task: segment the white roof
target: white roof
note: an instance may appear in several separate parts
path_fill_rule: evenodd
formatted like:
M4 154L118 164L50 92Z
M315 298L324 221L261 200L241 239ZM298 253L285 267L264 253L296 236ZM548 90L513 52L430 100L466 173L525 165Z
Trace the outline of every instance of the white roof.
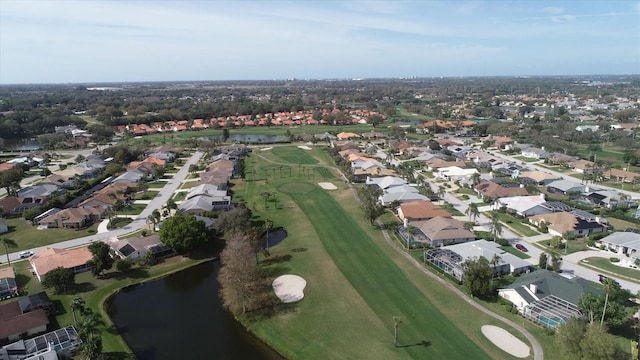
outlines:
M545 203L546 201L543 195L536 195L532 196L522 196L506 197L498 199L499 203L506 207L515 211L519 213L523 213L530 209L541 205Z
M184 212L190 210L195 210L212 211L213 207L211 198L204 196L197 196L190 199L183 201L178 207L179 212Z
M386 189L392 186L396 186L405 185L407 184L406 181L398 177L390 176L384 176L386 177L376 178L371 178L367 179L366 184L369 185L377 185L382 189Z
M631 248L640 251L640 234L635 233L631 232L616 232L601 239L602 242L605 243Z
M499 264L509 264L513 269L517 269L531 266L530 263L511 254L501 249L499 244L483 240L476 240L470 242L446 246L446 248L458 254L462 257L461 263L467 259L475 257L479 259L480 255L490 261L496 253L501 259Z

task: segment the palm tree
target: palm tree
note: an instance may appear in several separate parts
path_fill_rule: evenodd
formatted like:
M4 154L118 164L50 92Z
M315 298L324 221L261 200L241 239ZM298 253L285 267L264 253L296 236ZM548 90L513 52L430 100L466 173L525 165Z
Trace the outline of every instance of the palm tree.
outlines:
M264 191L266 192L262 192L261 195L263 197L264 201L264 206L266 210L268 205L267 202L268 200L271 195L271 193Z
M0 239L0 242L2 242L4 246L7 259L8 265L12 265L11 264L8 252L8 248L15 248L17 247L17 243L13 240L7 237Z
M73 299L69 306L71 307L74 321L74 324L77 324L76 313L75 315L75 310L79 310L81 311L81 313L84 308L85 302L82 298L78 297L74 299Z
M398 332L399 325L402 324L402 320L399 316L395 316L393 317L394 327L394 346L397 346Z
M472 181L472 185L474 186L478 184L480 180L481 175L477 171L470 176L470 180Z
M503 233L503 226L502 224L497 217L495 215L491 217L491 231L493 235L494 239L494 242L497 242L497 237Z
M496 253L495 253L489 262L492 265L493 269L492 276L492 280L495 273L495 269L497 265L499 265L502 260L502 258Z
M600 324L601 328L604 321L607 307L608 303L608 299L611 292L620 288L620 285L614 280L610 278L604 278L603 283L604 289L606 293L604 306Z
M268 219L267 218L263 225L263 229L265 230L266 234L266 245L265 249L268 254L269 246L269 232L273 227L273 222Z
M475 223L477 218L480 214L478 207L479 206L475 203L470 203L465 213L471 220L473 217L473 222Z
M438 192L437 193L438 197L442 200L444 200L444 196L446 192L445 188L443 186L439 186L438 188Z

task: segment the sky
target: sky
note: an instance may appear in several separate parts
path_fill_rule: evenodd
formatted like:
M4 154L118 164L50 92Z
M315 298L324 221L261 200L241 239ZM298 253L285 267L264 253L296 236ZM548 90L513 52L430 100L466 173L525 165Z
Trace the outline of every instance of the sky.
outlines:
M640 74L640 0L509 1L505 0L470 1L348 1L326 0L304 1L239 0L235 1L112 1L0 0L0 84L227 80L391 78L404 77L517 76L556 75Z

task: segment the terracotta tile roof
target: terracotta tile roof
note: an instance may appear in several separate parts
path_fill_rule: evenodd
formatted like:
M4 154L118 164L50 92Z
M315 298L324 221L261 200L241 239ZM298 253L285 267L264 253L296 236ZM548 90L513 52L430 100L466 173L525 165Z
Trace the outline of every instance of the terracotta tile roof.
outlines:
M529 195L526 189L518 186L510 187L506 187L496 183L492 181L484 180L475 186L475 189L482 195L490 198L505 197L517 196L521 195L522 196Z
M14 165L12 164L7 163L4 163L0 164L0 172L8 170L14 167Z
M49 324L49 319L44 309L37 309L26 313L22 313L18 300L10 303L0 306L0 339L25 333L42 326Z
M70 249L46 248L33 256L28 260L36 270L39 276L43 276L48 272L58 267L71 268L83 265L92 259L92 255L87 246L78 248Z
M413 201L411 202L402 203L399 210L402 214L408 220L424 220L429 219L440 216L441 217L451 217L451 214L436 204L429 201Z

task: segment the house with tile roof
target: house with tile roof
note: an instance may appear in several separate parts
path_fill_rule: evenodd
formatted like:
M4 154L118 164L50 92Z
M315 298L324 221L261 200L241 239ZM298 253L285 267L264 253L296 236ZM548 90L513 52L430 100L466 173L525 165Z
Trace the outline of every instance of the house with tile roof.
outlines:
M540 185L546 185L554 181L561 179L561 177L545 172L534 170L530 171L520 171L518 174L518 179L524 180L525 179L530 179L533 184ZM523 182L528 182L527 180Z
M451 217L451 214L447 211L443 209L438 205L430 201L413 201L409 202L401 203L397 210L399 218L404 221L415 221L428 220L435 217Z
M87 264L93 257L87 246L71 249L67 249L51 248L47 247L29 258L29 262L38 280L42 281L42 277L55 268L60 267L71 269L76 273L90 270L90 266Z
M411 222L408 224L413 226L422 234L425 241L432 247L436 247L445 245L449 245L467 242L475 240L475 234L470 231L465 229L463 223L453 218L442 217L438 216L428 220Z
M593 221L586 220L569 212L563 211L562 212L558 212L535 215L530 217L529 221L533 224L539 227L544 223L547 227L550 234L563 237L567 234L579 237L583 236L587 236L593 233L598 233L603 232L606 230L605 226L595 220Z
M588 281L579 277L570 275L564 276L548 270L538 270L527 274L523 275L507 287L498 290L498 296L512 303L523 316L540 325L554 329L565 322L571 317L583 317L577 305L579 298L583 293L590 292L597 296L604 292Z
M490 180L483 180L474 187L474 189L480 198L487 199L493 199L505 197L520 196L525 196L529 195L528 191L522 186L517 185L519 184L514 184L514 186L507 186L496 183Z
M37 309L32 311L24 312L20 309L19 302L15 301L6 304L0 305L0 343L4 343L16 341L23 337L29 337L46 331L49 320L45 310L41 309Z
M106 212L106 208L95 206L97 207L77 208L70 208L64 209L54 214L47 216L38 222L39 225L49 228L81 229L86 227L103 218L104 218Z

